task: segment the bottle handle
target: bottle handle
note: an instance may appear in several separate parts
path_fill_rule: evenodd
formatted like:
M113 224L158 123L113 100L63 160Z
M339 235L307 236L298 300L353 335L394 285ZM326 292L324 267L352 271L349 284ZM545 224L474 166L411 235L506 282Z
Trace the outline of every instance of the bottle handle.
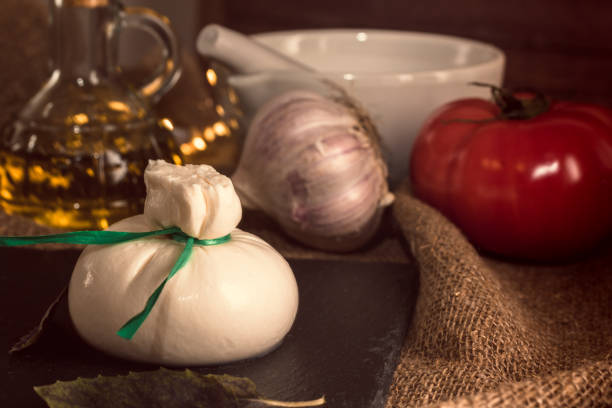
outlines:
M155 38L161 45L163 49L163 60L160 64L153 77L138 89L138 94L148 100L156 102L168 91L172 88L179 78L181 73L181 68L178 42L175 35L170 27L170 23L167 17L148 8L142 7L125 7L120 12L121 28L132 27L144 30Z

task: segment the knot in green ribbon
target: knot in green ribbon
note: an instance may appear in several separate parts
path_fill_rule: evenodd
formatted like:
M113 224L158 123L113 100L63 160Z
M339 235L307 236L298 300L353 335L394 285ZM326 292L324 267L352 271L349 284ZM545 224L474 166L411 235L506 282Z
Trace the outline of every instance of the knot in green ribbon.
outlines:
M102 245L120 243L153 236L168 235L174 240L186 244L170 272L148 299L143 310L126 322L117 332L120 337L130 340L143 323L153 308L168 280L172 278L188 261L192 253L194 245L209 246L223 244L231 239L230 233L220 238L202 240L189 236L177 227L173 227L164 229L144 232L102 231L78 231L56 234L37 236L0 237L0 245L9 247L48 243L82 244L91 245Z

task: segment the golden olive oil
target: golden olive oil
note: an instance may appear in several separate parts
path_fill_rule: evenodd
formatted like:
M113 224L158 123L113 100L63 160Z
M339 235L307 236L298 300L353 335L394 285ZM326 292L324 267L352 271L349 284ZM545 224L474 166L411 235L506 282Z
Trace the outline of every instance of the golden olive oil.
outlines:
M6 213L28 216L40 223L55 227L75 229L101 229L122 218L142 212L146 192L143 180L143 173L149 159L153 158L181 164L181 158L177 155L173 140L169 131L149 121L91 127L79 126L77 134L74 127L27 126L27 131L18 128L27 125L18 121L5 129L0 146L0 204ZM11 132L19 135L18 140L11 136Z

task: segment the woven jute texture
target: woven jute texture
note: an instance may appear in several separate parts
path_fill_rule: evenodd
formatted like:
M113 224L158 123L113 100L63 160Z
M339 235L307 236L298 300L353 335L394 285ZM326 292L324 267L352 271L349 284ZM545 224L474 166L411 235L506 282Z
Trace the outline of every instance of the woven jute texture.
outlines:
M556 406L579 407L612 406L612 246L608 245L586 259L569 264L552 266L509 263L481 256L454 225L435 210L410 196L405 186L398 191L393 211L419 265L420 288L413 318L394 377L386 408L417 406L457 407L472 406L481 407Z

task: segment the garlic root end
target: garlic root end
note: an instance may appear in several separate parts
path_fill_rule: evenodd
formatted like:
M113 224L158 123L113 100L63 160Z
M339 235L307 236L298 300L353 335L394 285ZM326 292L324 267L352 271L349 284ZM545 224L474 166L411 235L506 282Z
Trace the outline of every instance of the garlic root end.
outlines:
M395 198L394 194L390 192L388 192L382 196L379 202L379 207L386 207L390 205L394 202Z

